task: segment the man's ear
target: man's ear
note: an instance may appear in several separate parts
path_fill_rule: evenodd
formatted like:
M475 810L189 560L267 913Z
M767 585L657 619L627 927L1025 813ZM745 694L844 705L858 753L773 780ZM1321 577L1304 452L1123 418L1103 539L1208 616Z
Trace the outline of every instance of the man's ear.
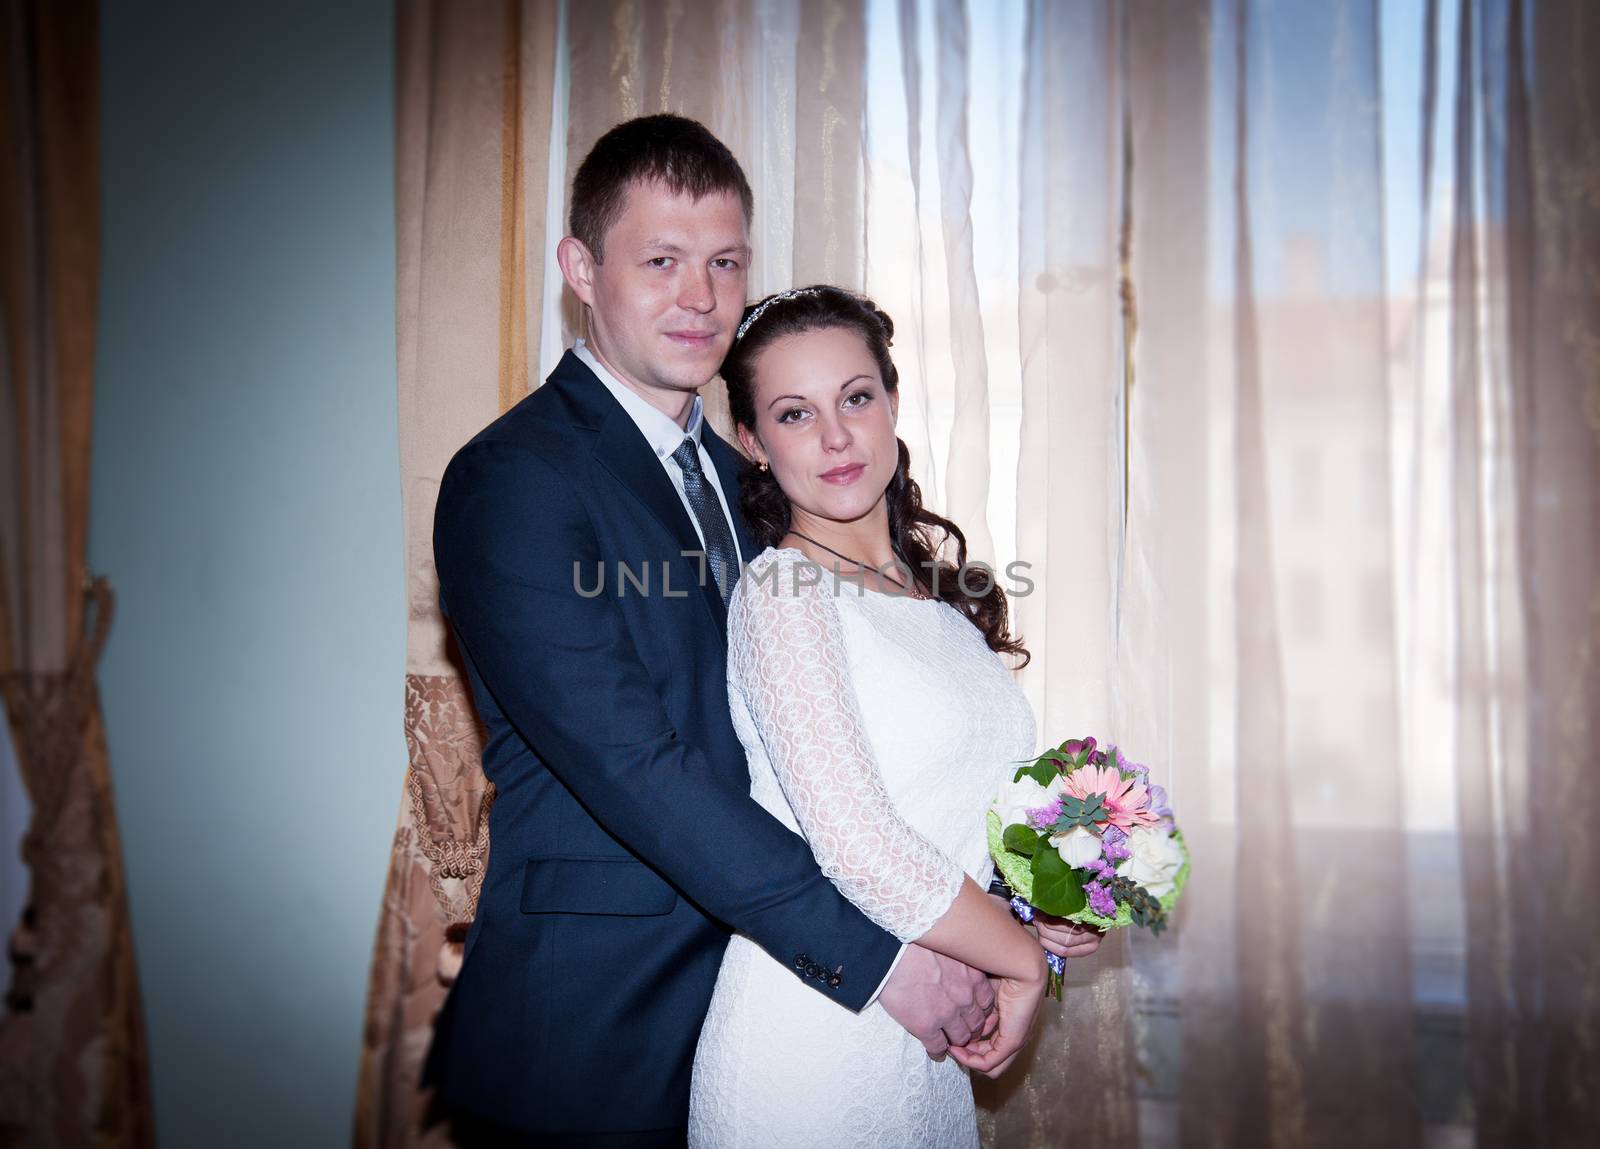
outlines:
M576 296L586 306L592 305L594 290L594 271L597 261L584 243L575 237L567 236L559 242L557 250L557 259L565 281Z
M745 454L759 465L768 462L767 457L761 447L758 438L744 426L740 424L735 427L736 435Z

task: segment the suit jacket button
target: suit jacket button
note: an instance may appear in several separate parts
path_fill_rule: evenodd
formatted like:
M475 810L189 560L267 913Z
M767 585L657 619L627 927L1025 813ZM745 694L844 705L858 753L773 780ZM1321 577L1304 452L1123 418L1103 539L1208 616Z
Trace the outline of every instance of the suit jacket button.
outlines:
M820 969L815 962L808 960L805 965L804 972L808 977L816 977Z
M794 964L797 969L804 970L809 962L810 959L805 954L797 954L794 959Z
M842 975L836 971L828 977L828 984L831 988L838 989L842 984Z

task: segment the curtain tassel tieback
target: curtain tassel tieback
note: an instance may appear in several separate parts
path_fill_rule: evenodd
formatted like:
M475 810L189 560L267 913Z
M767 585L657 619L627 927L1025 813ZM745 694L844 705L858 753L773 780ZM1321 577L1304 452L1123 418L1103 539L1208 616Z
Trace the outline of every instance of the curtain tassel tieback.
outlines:
M489 847L489 817L495 794L493 783L486 783L478 809L473 840L465 841L451 837L438 838L431 834L421 776L414 767L408 770L408 788L411 798L412 818L420 850L430 863L430 884L447 923L437 962L437 975L443 985L452 985L463 963L465 937L474 917L486 870ZM464 905L445 890L444 881L461 880L465 886Z
M71 790L71 782L82 761L81 750L94 710L96 672L113 620L115 597L106 578L85 576L83 586L85 601L82 631L63 671L47 672L24 670L0 675L0 686L18 760L34 810L20 850L34 878L30 898L7 943L7 953L13 972L4 1007L15 1013L31 1012L38 950L38 901L36 896L40 870ZM97 794L102 810L110 807L110 794Z

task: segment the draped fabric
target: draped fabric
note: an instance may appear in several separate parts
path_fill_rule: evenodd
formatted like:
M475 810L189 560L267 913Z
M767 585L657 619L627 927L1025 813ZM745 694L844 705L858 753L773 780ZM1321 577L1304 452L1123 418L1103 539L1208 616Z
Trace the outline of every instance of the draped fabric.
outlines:
M1033 4L1026 8L1016 195L1019 225L1015 318L1021 411L1012 472L998 471L996 481L1015 494L1015 558L1030 565L1036 593L1015 599L1017 624L1036 661L1022 674L1048 744L1088 734L1137 747L1139 742L1113 727L1116 569L1122 525L1122 435L1121 314L1117 222L1124 172L1118 158L1122 88L1119 14L1113 6ZM990 1145L1041 1143L1069 1110L1078 1114L1086 1137L1109 1143L1135 1143L1138 1133L1132 986L1126 938L1113 935L1093 963L1069 963L1066 1008L1048 1008L1024 1074L978 1087ZM946 485L959 480L952 434ZM1058 1072L1063 1064L1088 1067L1089 1077ZM1142 761L1163 761L1153 746Z
M0 439L0 685L19 770L33 813L21 848L31 884L22 922L10 924L11 987L0 1022L0 1142L8 1145L151 1144L152 1135L145 1041L125 893L122 858L96 683L97 662L112 623L112 596L107 580L88 576L86 551L99 222L99 124L95 4L78 2L43 4L14 0L0 9L0 283L4 394Z
M699 117L736 151L757 195L751 295L821 279L867 290L895 319L901 426L928 503L965 527L973 557L1015 569L1013 611L1034 660L1019 676L1049 741L1089 733L1121 744L1168 783L1195 862L1184 906L1165 935L1121 934L1069 969L1067 1003L1048 1007L1037 1044L1006 1080L976 1084L988 1144L1401 1145L1475 1135L1481 1144L1586 1142L1600 1133L1597 963L1584 917L1600 868L1589 832L1596 809L1600 353L1597 323L1596 20L1581 0L1431 0L1425 5L1162 0L856 0L400 4L398 307L411 638L406 715L411 761L375 957L358 1131L363 1144L418 1141L416 1072L438 1002L445 928L468 917L484 792L470 707L437 615L429 544L434 484L453 449L542 378L579 324L553 263L571 174L594 139L618 119L667 109Z
M1600 812L1600 754L1600 267L1600 129L1593 118L1600 82L1588 57L1600 38L1594 7L1578 1L1463 0L1454 42L1437 48L1456 57L1455 123L1450 145L1456 172L1448 258L1450 369L1441 401L1456 444L1450 510L1454 525L1457 731L1461 866L1466 901L1468 1062L1479 1144L1588 1144L1600 1129L1600 964L1587 918L1600 882L1600 857L1591 828Z
M1190 796L1220 784L1232 788L1231 802L1200 810L1197 854L1229 888L1179 941L1183 1071L1177 1117L1185 1137L1221 1142L1413 1144L1422 1136L1413 1028L1405 803L1386 796L1398 785L1398 710L1390 516L1387 306L1385 292L1378 4L1368 2L1299 12L1239 3L1219 29L1213 54L1212 169L1232 176L1208 258L1214 364L1211 414L1228 418L1229 456L1204 519L1211 592L1226 603L1227 632L1209 656L1231 679L1224 729L1212 730L1210 764L1191 774L1179 751L1187 732L1171 727L1175 781ZM1158 342L1164 327L1147 314L1141 329ZM1140 374L1152 392L1174 383Z

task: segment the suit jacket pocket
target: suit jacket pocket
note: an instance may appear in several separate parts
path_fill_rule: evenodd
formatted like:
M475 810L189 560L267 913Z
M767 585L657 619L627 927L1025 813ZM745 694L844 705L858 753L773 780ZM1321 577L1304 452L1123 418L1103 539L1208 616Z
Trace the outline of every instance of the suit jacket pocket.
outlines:
M645 865L632 859L558 858L536 858L526 863L520 903L521 912L531 914L557 913L562 914L650 916L669 914L679 898L674 888Z

